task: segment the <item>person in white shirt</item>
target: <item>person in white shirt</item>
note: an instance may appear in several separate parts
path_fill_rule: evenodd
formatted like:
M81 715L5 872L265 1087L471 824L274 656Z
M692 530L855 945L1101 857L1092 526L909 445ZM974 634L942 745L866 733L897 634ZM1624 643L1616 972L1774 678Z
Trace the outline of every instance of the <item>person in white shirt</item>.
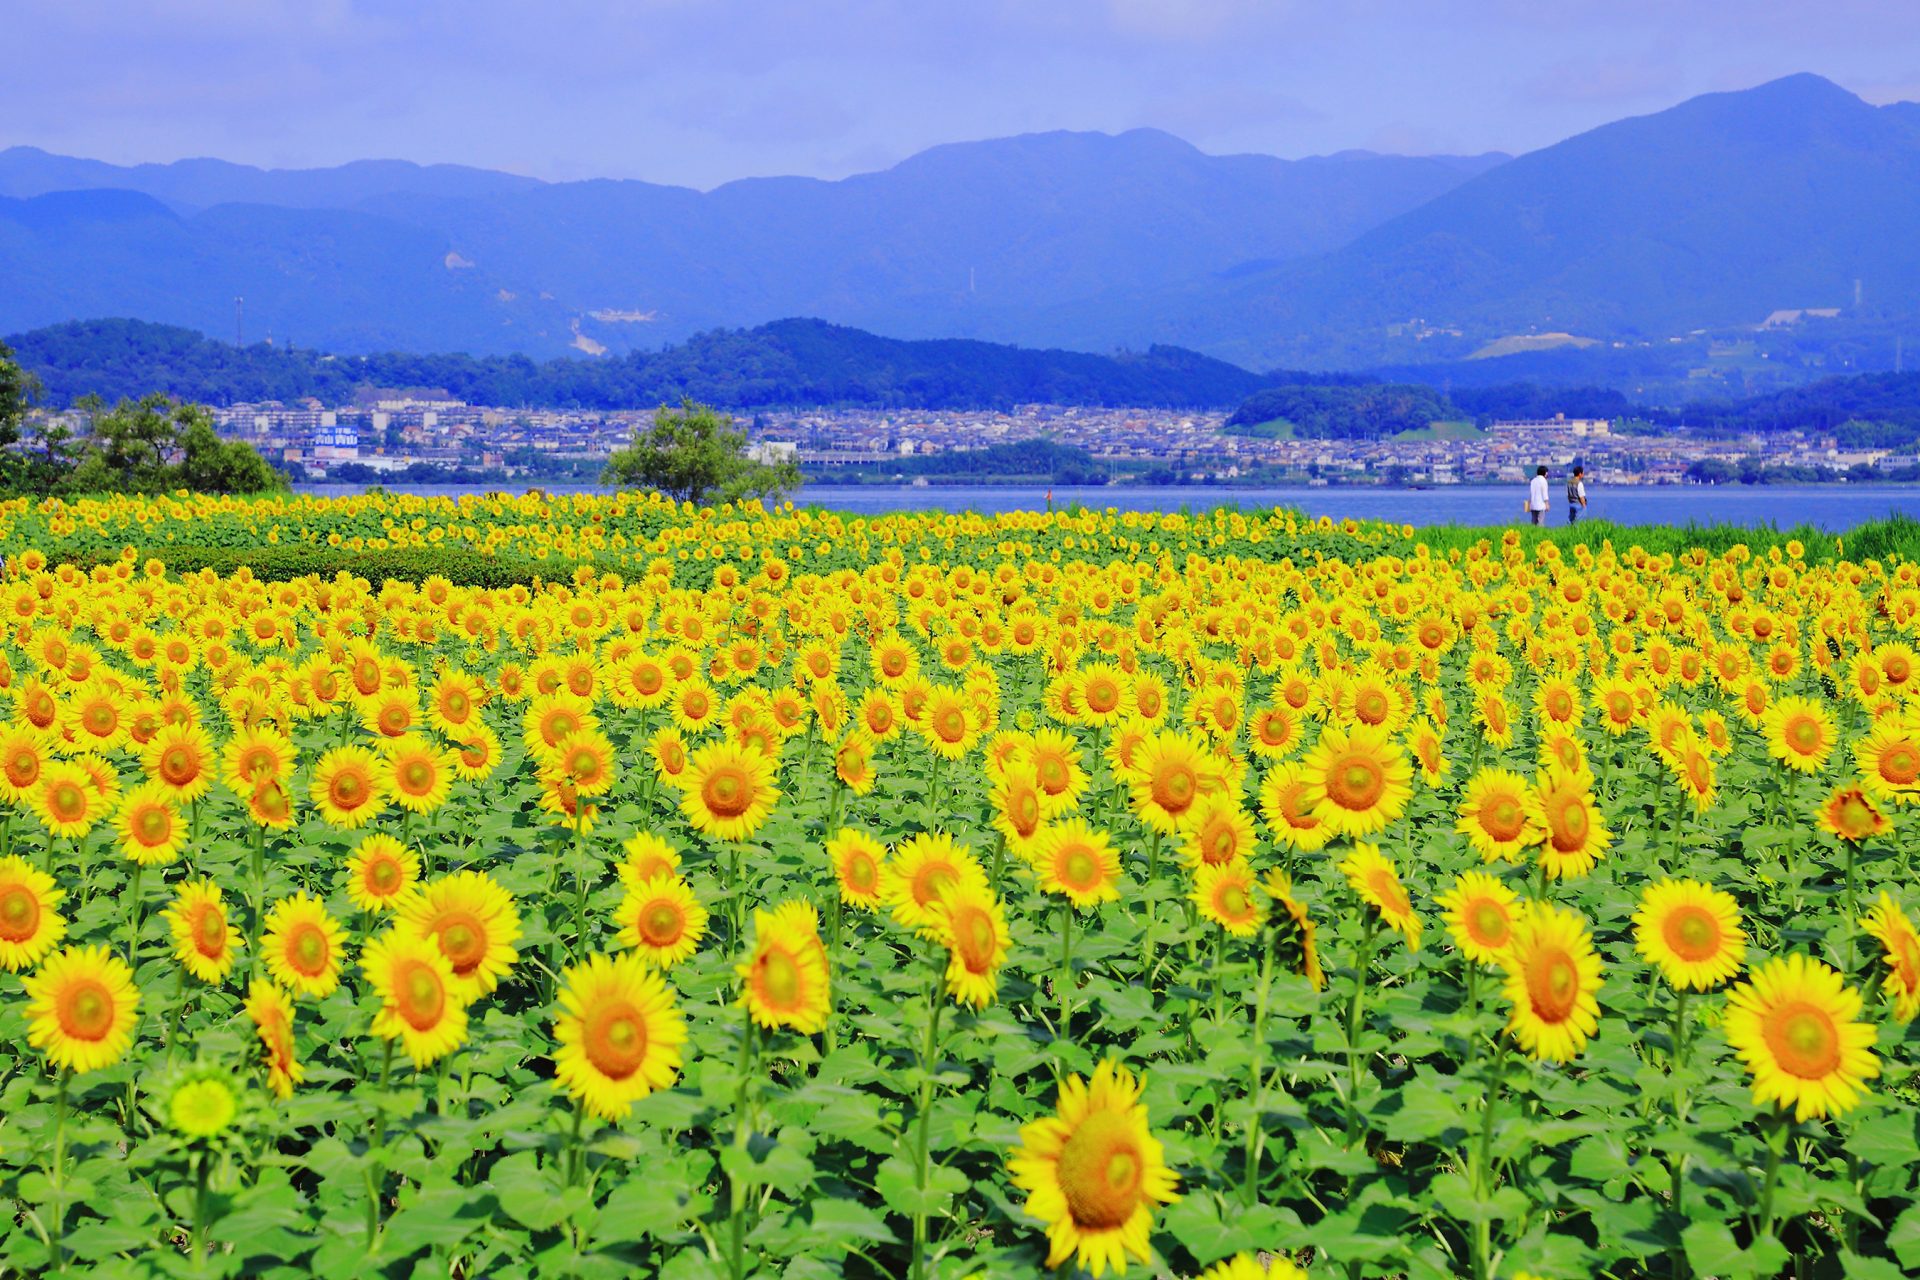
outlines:
M1548 468L1543 465L1538 467L1535 475L1530 484L1527 510L1533 525L1542 525L1550 503L1548 477Z

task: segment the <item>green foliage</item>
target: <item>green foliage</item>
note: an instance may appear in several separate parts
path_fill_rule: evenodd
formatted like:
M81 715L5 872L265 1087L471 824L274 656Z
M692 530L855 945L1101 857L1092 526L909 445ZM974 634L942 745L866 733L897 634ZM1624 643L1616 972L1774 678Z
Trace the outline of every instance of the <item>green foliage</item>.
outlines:
M142 562L146 556L158 557L176 576L209 570L226 577L244 567L261 581L280 582L311 576L330 578L341 572L378 584L388 580L417 583L436 576L456 585L492 589L569 579L581 562L563 558L537 560L523 556L497 556L451 547L349 551L307 544L253 547L209 546L170 543L148 545L135 549ZM98 547L64 557L84 569L113 564L123 558L117 549Z
M745 456L746 432L734 428L732 418L689 400L676 409L661 406L648 430L636 431L630 447L613 452L601 476L604 484L652 489L678 501L692 501L703 505L755 497L775 501L799 486L801 479L797 466L791 462L764 463Z
M1228 429L1256 435L1274 435L1267 425L1277 422L1290 424L1292 433L1303 437L1337 439L1373 439L1427 429L1433 422L1459 416L1445 398L1431 388L1404 384L1367 383L1358 385L1291 385L1264 390L1248 398L1227 420Z

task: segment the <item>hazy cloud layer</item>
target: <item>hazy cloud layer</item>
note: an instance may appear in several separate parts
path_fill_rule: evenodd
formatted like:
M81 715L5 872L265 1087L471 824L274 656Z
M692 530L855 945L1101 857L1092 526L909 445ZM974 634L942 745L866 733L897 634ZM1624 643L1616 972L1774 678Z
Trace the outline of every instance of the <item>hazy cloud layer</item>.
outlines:
M15 0L4 7L10 52L0 86L0 145L22 143L123 162L207 155L283 167L379 156L467 163L555 178L622 176L707 187L733 177L784 172L833 176L884 165L935 143L1046 129L1168 128L1210 151L1304 155L1352 148L1470 152L1531 149L1619 116L1656 110L1697 92L1737 88L1799 70L1817 71L1879 102L1920 92L1920 5L1860 0L1553 0L951 0L813 0L806 4L705 0Z

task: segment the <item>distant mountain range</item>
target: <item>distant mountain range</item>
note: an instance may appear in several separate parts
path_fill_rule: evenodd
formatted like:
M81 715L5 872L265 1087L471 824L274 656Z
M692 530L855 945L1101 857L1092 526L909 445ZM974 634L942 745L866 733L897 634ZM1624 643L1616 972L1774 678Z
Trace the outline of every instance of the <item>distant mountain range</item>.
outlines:
M1894 338L1920 326L1920 105L1873 106L1818 76L1801 75L1605 126L1521 157L1410 157L1352 153L1289 162L1262 156L1210 156L1163 132L1054 133L937 147L884 171L833 182L788 177L734 182L706 193L633 181L546 182L481 170L372 160L324 170L271 171L207 160L121 167L18 147L0 152L0 332L109 315L152 320L351 353L397 350L550 355L652 350L706 331L807 315L896 337L964 337L1085 351L1173 344L1256 368L1445 365L1488 351L1527 350L1508 359L1551 368L1553 334L1600 342L1578 364L1599 369L1658 367L1663 377L1686 378L1673 353L1648 349L1692 330L1750 329L1776 310L1838 309L1836 335L1872 333L1871 355L1849 347L1831 357L1842 368L1891 364ZM1801 376L1817 376L1830 354L1814 345Z

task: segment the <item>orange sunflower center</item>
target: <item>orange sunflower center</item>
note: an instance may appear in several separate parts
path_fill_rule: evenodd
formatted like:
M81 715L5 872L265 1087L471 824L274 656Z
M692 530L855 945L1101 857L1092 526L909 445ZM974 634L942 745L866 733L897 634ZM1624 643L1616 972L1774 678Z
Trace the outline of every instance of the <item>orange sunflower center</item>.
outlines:
M1768 1011L1763 1019L1762 1034L1773 1058L1782 1071L1802 1079L1817 1080L1833 1074L1841 1064L1841 1043L1837 1028L1831 1015L1819 1006L1804 1000L1787 1001Z
M317 977L327 969L330 952L329 944L324 932L317 926L310 923L301 923L290 932L285 945L286 960L289 967L304 977Z
M785 1012L797 1010L801 1004L803 981L796 958L783 947L774 946L767 949L756 967L755 984L757 995L762 1002L774 1010Z
M173 786L181 786L191 782L199 775L198 758L191 750L183 746L175 746L169 748L160 755L159 772L162 780Z
M648 946L659 948L668 947L679 941L685 931L686 918L679 904L667 899L656 899L643 906L636 918L637 933Z
M1562 796L1548 808L1551 841L1557 852L1564 853L1577 852L1586 846L1590 831L1590 817L1585 804L1579 796Z
M922 867L915 875L912 882L912 894L917 904L924 907L935 901L952 885L958 882L959 876L955 867L943 862L935 862Z
M1116 709L1120 700L1120 689L1113 681L1105 679L1097 679L1088 682L1084 694L1084 699L1089 709L1097 714L1107 714Z
M1882 754L1879 763L1879 772L1884 781L1896 786L1910 786L1920 779L1920 749L1910 744L1900 742Z
M173 824L170 810L158 805L140 808L133 816L131 826L136 839L141 844L151 847L163 843L171 836Z
M1140 1202L1147 1163L1137 1135L1122 1114L1105 1110L1086 1115L1062 1147L1057 1166L1058 1180L1074 1224L1082 1229L1111 1230L1125 1226Z
M39 898L24 885L14 884L0 888L0 941L19 943L33 937L38 928L41 912Z
M1251 903L1245 886L1236 881L1226 881L1221 884L1216 892L1213 905L1216 912L1224 921L1235 922L1248 918L1251 913Z
M404 961L392 984L396 1011L415 1031L429 1031L441 1024L448 1002L448 994L441 978L430 965L418 960Z
M1463 916L1463 922L1468 933L1476 943L1488 947L1497 948L1506 945L1511 933L1511 925L1505 909L1496 901L1489 899L1479 899L1471 904Z
M1575 1008L1580 990L1580 975L1574 959L1565 949L1551 949L1536 953L1528 959L1525 974L1529 1002L1534 1013L1543 1023L1556 1024L1566 1021Z
M645 1017L633 1004L623 998L603 1001L590 1011L584 1021L581 1046L588 1060L599 1073L612 1080L625 1080L638 1071L645 1061L649 1042Z
M1370 810L1380 801L1386 791L1386 774L1378 761L1365 754L1349 753L1334 760L1326 772L1326 788L1329 798L1343 808L1356 812Z
M435 780L435 771L431 763L423 758L411 757L401 763L397 771L397 781L402 791L411 796L424 796L432 791Z
M99 1041L106 1037L114 1022L115 1006L112 994L104 984L92 977L70 981L59 994L57 1000L57 1016L62 1030L68 1037L90 1041Z
M1198 834L1199 845L1204 862L1210 865L1221 865L1233 860L1238 852L1238 835L1232 823L1221 817L1208 821Z
M1382 912L1390 916L1403 917L1411 913L1410 900L1392 870L1382 868L1372 871L1369 877L1369 887L1381 905Z
M966 733L966 720L964 711L957 707L946 707L935 717L933 726L937 735L945 742L954 743L962 741Z
M1720 923L1711 912L1698 905L1687 904L1670 911L1662 924L1662 936L1668 948L1684 962L1698 963L1711 959L1719 952L1722 939Z
M1096 888L1102 879L1099 861L1091 850L1082 845L1074 844L1064 848L1057 859L1056 873L1063 884L1073 890L1083 892Z
M1479 813L1480 824L1488 836L1503 843L1518 840L1525 830L1525 810L1518 796L1510 794L1500 794L1488 798L1481 806Z
M1168 812L1178 814L1190 807L1197 793L1199 779L1190 765L1177 762L1163 765L1154 773L1151 786L1151 794L1155 803Z
M456 912L444 916L437 922L435 933L439 946L458 976L469 974L479 967L487 952L487 932L485 926L470 913Z
M1795 717L1784 726L1784 737L1787 744L1792 750L1801 755L1810 755L1816 752L1822 744L1823 734L1819 722L1811 717Z
M209 959L218 959L226 953L227 932L224 914L219 908L208 905L202 907L195 920L192 935L195 948L201 955Z
M330 781L328 787L329 800L337 809L348 810L357 809L369 799L372 793L368 778L358 770L350 769L337 773Z
M849 889L862 894L870 894L875 891L878 881L878 866L871 856L863 852L855 851L847 856L842 864L842 877Z
M60 822L75 822L85 818L88 806L86 793L79 784L69 781L57 782L51 789L48 798L48 808Z
M1385 722L1391 710L1391 704L1386 695L1376 690L1369 690L1358 697L1355 707L1356 717L1364 723L1377 726Z
M721 818L734 818L746 813L752 804L753 790L752 780L745 770L735 765L723 765L712 772L702 786L702 799L709 812Z
M391 895L401 888L405 875L404 868L395 858L382 856L368 862L365 873L365 886L375 896L383 897Z
M987 912L977 907L968 906L949 916L955 951L965 968L972 974L986 974L992 969L996 949L996 936L992 921Z

